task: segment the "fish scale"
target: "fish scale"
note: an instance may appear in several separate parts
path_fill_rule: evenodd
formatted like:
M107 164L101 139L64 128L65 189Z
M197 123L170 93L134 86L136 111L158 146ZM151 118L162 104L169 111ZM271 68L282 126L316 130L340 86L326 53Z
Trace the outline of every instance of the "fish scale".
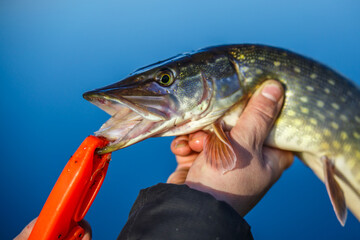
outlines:
M285 85L285 102L281 112L268 138L267 143L272 146L297 152L301 160L311 167L321 180L325 181L322 170L321 156L327 156L332 159L337 170L341 176L336 177L343 189L351 188L345 192L345 199L355 199L356 203L347 203L359 219L360 177L360 153L359 149L360 143L360 126L358 122L360 114L360 91L347 79L325 66L314 61L289 52L285 50L276 49L265 47L244 46L239 48L234 48L229 51L235 58L240 70L239 74L243 74L245 78L251 78L247 88L250 92L265 79L277 79ZM240 72L246 66L246 72Z
M360 91L347 79L325 66L287 51L264 47L255 52L252 46L231 49L229 52L236 58L238 65L248 67L244 77L254 79L247 88L254 89L254 85L258 85L265 79L277 79L285 85L285 102L282 111L275 124L273 135L277 142L274 146L284 149L292 150L296 147L298 151L325 153L335 157L341 155L347 159L346 163L359 185L360 181L360 155L358 150L360 145L359 126L354 118L360 116ZM293 132L301 136L293 142L298 146L289 147L288 141L297 137L291 136ZM261 69L264 73L256 75L256 69ZM303 128L293 128L296 121L298 126ZM340 96L346 97L341 101ZM344 120L339 116L345 116Z
M209 163L223 172L232 170L237 160L230 142L223 132L229 130L235 123L252 94L265 80L272 79L280 81L285 88L285 97L282 109L267 139L266 144L277 148L292 151L307 165L311 168L320 179L325 182L336 214L341 224L345 224L346 214L345 202L356 217L360 220L360 91L352 82L333 70L313 60L283 49L261 45L244 44L212 47L170 58L137 70L124 80L106 87L85 93L84 97L110 114L112 118L101 127L97 134L110 140L110 145L98 151L104 153L114 151L131 145L147 138L155 136L176 136L193 132L201 129L208 131L211 136L204 146L204 151ZM115 114L121 111L125 114ZM165 81L161 80L166 75Z

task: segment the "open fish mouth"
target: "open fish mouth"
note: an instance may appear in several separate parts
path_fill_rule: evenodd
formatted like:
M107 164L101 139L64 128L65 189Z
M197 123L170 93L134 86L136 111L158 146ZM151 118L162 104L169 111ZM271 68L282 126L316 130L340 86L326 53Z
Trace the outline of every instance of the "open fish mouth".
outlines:
M101 127L95 134L96 136L103 137L109 140L110 142L106 147L99 149L98 153L102 154L114 151L131 145L142 140L158 134L163 131L166 130L163 123L169 121L169 104L169 99L165 96L113 96L107 93L93 91L84 94L84 98L103 110L112 116L108 121L104 123Z

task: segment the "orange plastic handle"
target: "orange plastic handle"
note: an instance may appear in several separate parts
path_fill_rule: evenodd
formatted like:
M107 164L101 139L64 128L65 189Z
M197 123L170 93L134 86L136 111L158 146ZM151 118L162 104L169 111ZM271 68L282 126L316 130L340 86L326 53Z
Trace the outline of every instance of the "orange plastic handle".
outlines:
M88 136L67 163L51 192L40 214L30 235L29 240L37 240L64 239L69 240L82 239L85 230L78 224L84 217L89 209L99 190L105 177L110 160L111 154L97 155L95 152L96 148L104 147L108 143L105 139L101 139L93 136Z

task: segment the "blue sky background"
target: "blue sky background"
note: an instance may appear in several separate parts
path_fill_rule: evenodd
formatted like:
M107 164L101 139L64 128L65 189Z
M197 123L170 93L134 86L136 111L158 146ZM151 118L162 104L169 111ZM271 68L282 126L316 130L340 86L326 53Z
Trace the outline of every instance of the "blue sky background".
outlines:
M1 0L0 5L0 122L1 129L0 148L1 155L0 180L0 239L11 239L31 220L37 216L61 171L70 157L86 136L93 134L109 116L82 98L83 92L118 81L137 68L177 54L212 45L235 43L262 43L290 49L316 59L336 69L359 84L360 78L360 2L355 0L313 1L264 0L242 1L118 1L113 0L89 1ZM360 235L360 224L350 213L345 228L340 226L334 214L324 186L298 159L246 218L256 239L358 239ZM86 218L92 225L94 239L115 239L126 221L129 210L140 189L165 181L175 167L175 160L170 151L169 145L172 138L150 139L114 153L105 182Z

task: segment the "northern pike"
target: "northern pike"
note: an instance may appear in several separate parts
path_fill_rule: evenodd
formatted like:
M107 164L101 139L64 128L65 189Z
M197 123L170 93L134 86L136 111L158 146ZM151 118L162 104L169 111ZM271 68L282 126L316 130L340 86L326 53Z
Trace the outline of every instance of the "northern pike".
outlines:
M308 58L287 50L261 45L245 44L241 45L229 45L206 48L190 53L182 54L136 70L125 79L109 86L85 93L83 97L113 116L95 134L108 139L112 142L99 153L111 152L126 147L150 137L183 135L200 130L209 131L209 136L203 150L211 164L224 172L232 170L237 160L228 137L225 133L233 127L254 91L266 80L275 79L281 82L285 89L285 100L281 111L266 141L266 145L294 152L325 184L338 220L344 226L347 215L347 206L360 221L360 90L348 79L324 65Z

